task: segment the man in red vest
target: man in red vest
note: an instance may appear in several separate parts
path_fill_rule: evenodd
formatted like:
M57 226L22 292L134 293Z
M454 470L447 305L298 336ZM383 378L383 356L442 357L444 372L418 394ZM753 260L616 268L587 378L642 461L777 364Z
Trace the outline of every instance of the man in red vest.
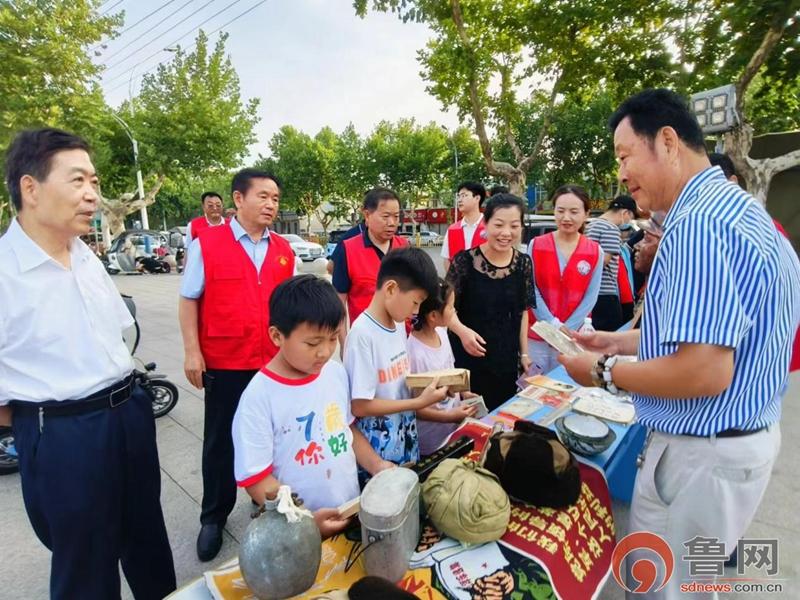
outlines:
M449 268L450 264L457 253L466 249L472 249L485 241L484 233L485 229L480 209L487 195L485 187L477 182L467 181L459 185L457 197L458 212L462 215L462 219L449 227L444 237L441 253L444 263L445 273Z
M294 274L294 255L288 242L268 228L278 213L281 185L273 174L252 169L245 169L234 175L231 193L238 213L228 224L204 229L189 247L179 303L179 316L185 351L185 375L193 386L205 389L204 432L202 464L203 494L197 550L198 558L205 562L216 557L222 543L222 530L236 501L237 488L233 468L234 453L231 432L232 423L240 396L254 374L278 352L268 335L270 295L276 286Z
M339 243L332 256L333 266L333 284L348 311L351 324L368 306L375 292L378 272L382 258L392 249L407 246L409 242L395 234L401 219L400 202L395 192L386 188L373 188L366 193L363 205L365 224L361 233ZM343 329L340 344L343 349L345 333Z
M210 227L220 226L229 221L223 217L223 202L222 197L218 193L211 191L202 193L201 200L203 211L203 215L192 220L187 224L185 245L188 247L193 239L199 236L200 232Z

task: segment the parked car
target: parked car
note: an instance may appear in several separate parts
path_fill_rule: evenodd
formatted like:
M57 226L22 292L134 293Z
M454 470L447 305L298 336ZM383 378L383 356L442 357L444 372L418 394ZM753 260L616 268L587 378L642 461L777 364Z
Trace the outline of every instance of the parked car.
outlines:
M441 245L443 242L443 236L436 232L428 230L418 230L417 233L419 236L421 246L430 246ZM408 239L411 244L416 244L416 239L414 233L409 231L404 231L398 235L400 235Z
M309 262L325 256L321 245L311 242L306 241L299 236L294 234L282 234L282 237L288 241L291 246L294 253L298 257L304 262Z

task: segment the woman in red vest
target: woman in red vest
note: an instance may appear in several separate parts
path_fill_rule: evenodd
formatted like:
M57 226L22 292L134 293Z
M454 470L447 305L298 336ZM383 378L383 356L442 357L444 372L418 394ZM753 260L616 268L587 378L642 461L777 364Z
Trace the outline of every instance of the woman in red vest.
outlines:
M531 326L538 320L550 322L559 327L563 325L573 330L579 329L589 315L597 300L602 277L603 251L599 244L582 235L584 224L589 215L590 199L586 191L578 185L565 185L558 188L552 195L557 230L532 239L527 250L533 261L536 306L528 313ZM556 351L529 328L528 333L528 353L532 362L546 372L558 366Z

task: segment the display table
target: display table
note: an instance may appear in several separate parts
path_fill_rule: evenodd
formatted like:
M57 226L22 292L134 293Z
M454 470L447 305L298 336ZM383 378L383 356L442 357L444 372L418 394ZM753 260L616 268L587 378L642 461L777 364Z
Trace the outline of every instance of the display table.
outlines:
M600 467L604 471L612 497L628 504L631 500L636 472L636 459L642 449L646 435L646 429L637 423L626 425L606 421L616 435L614 443L606 450L600 454L592 457L586 457L585 460L589 461ZM559 381L576 385L563 367L559 366L547 375ZM545 417L552 409L548 407L544 407L527 419L537 421ZM492 413L503 411L503 405Z
M626 426L609 422L617 437L606 451L594 457L580 458L582 485L581 496L576 504L563 510L533 507L512 502L512 517L507 532L499 542L466 548L456 541L445 537L426 524L422 525L422 540L411 560L410 570L398 585L420 597L433 600L453 598L470 600L486 590L502 591L502 597L517 600L556 598L575 600L594 598L609 576L611 554L616 543L609 491L616 499L630 501L636 468L636 458L644 441L644 429L636 424ZM310 599L330 589L345 589L365 574L359 559L350 570L345 570L345 564L358 545L341 535L323 542L322 562L315 587L297 598ZM228 566L195 581L170 596L175 600L209 600L215 598L242 600L254 598L244 586L235 559ZM490 431L490 424L511 400L479 422L463 425L453 436L468 435L476 441L474 455L481 449ZM549 406L544 406L526 418L533 421L548 420ZM562 367L548 374L552 378L567 383L573 383Z

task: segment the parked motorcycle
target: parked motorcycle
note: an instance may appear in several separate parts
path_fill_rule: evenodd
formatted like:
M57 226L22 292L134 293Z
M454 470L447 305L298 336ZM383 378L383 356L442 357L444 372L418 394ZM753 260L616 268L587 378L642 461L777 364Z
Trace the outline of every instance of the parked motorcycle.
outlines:
M137 365L133 372L134 381L150 396L155 418L161 417L169 413L176 406L179 396L178 387L166 379L166 375L160 374L155 372L157 365L153 362L145 364L134 355L134 360ZM18 456L15 449L13 433L11 427L0 426L0 475L12 474L18 471ZM140 338L140 330L136 317L136 309L131 297L123 295L123 299L134 318L134 338L130 343L132 356L138 346Z

